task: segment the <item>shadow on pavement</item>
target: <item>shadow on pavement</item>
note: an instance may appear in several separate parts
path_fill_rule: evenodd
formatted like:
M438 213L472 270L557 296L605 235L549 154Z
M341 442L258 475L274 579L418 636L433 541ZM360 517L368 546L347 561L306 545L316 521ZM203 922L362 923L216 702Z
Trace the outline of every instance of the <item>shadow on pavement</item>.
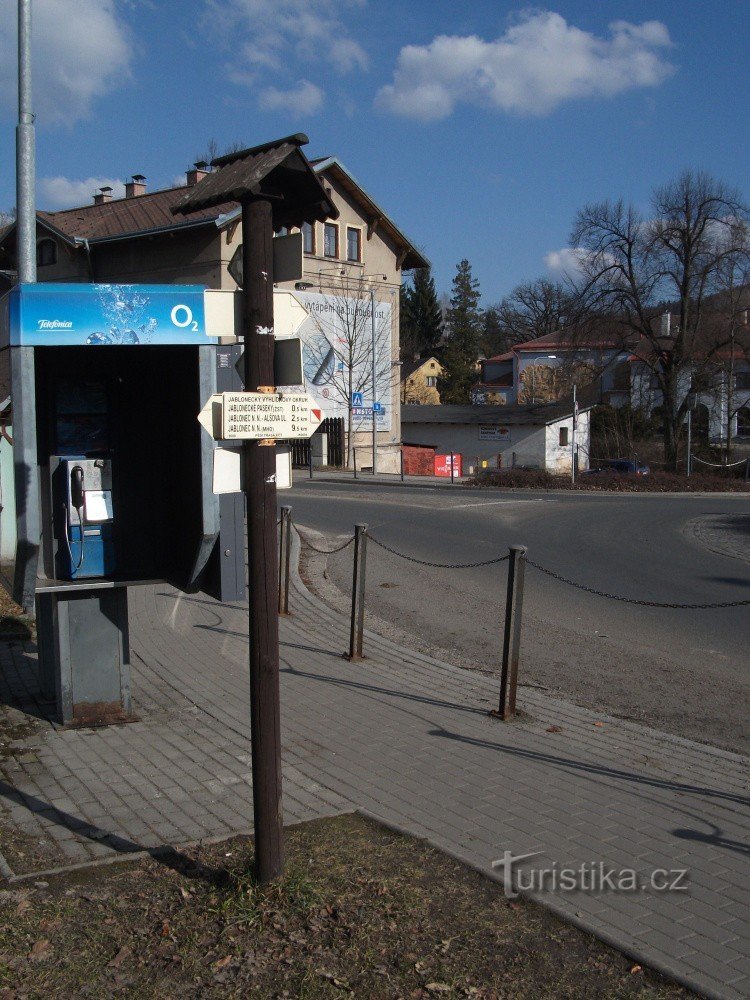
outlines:
M159 863L186 876L196 878L216 886L225 885L229 880L228 873L222 869L209 868L168 845L149 848L119 835L99 828L87 821L57 808L30 794L21 792L7 782L0 780L0 796L11 802L25 807L29 812L42 816L47 820L70 831L78 836L103 845L115 852L124 855L144 852Z

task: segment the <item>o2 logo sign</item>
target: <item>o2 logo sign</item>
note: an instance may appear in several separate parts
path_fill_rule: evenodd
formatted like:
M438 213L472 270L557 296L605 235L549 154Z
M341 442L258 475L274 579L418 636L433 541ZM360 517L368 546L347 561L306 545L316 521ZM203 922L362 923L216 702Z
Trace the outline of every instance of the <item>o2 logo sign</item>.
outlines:
M195 332L199 331L198 321L193 318L193 313L189 306L182 304L177 304L172 309L170 315L173 325L181 329L188 328Z

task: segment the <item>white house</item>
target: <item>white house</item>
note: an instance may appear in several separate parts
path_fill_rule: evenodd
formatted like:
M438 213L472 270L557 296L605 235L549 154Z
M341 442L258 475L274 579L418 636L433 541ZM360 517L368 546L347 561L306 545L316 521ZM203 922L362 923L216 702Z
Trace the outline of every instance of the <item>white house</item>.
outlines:
M468 472L486 462L489 468L522 467L540 469L555 473L571 472L573 456L573 412L570 402L550 405L508 406L402 405L402 432L404 444L416 443L427 446L435 445L440 453L461 454L463 471ZM579 469L583 470L589 467L590 433L590 407L579 408L576 426L575 441Z

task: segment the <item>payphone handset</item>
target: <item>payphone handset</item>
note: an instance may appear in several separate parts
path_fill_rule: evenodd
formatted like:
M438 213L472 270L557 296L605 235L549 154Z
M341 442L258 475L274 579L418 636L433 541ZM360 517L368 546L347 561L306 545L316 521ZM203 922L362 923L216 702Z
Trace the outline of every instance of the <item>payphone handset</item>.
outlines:
M112 504L112 464L110 459L67 458L62 460L65 487L64 508L64 536L68 559L66 568L69 578L107 576L113 572L112 525L114 519Z

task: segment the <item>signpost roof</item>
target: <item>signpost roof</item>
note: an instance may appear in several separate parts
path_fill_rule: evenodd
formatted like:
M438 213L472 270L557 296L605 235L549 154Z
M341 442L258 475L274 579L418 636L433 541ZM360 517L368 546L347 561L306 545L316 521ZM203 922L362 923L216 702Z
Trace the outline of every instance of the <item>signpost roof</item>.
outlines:
M172 210L174 214L185 214L232 201L241 202L257 199L267 199L272 205L274 226L298 226L303 223L338 218L338 211L300 147L308 142L308 137L301 132L277 140L219 157L212 161L212 166L219 168L196 184Z

